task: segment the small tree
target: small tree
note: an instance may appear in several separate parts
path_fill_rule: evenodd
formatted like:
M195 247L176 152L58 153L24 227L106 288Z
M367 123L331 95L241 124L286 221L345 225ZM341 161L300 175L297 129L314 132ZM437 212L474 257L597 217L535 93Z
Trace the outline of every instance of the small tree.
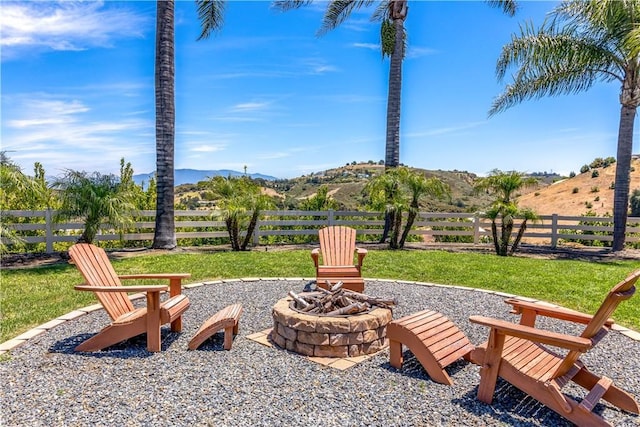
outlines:
M328 194L329 190L327 185L321 185L317 190L316 194L304 200L300 203L300 207L302 210L317 211L321 211L331 209L339 209L339 203Z
M404 166L397 168L389 169L383 174L376 177L369 182L366 189L369 195L371 207L376 210L384 210L386 219L385 228L389 223L389 229L390 237L389 244L391 249L402 249L412 228L419 211L419 204L422 197L427 195L440 198L449 195L449 187L437 178L427 178L421 173L412 171ZM406 211L407 218L403 229L402 225L403 215Z
M633 217L640 217L640 188L636 188L638 189L634 189L630 198L630 206L631 210L630 215Z
M261 188L247 176L226 178L218 176L210 179L206 184L209 190L205 195L206 199L216 201L216 207L220 209L226 225L233 251L246 251L254 230L262 211L274 205L271 198L261 193ZM246 227L245 237L241 239L241 229Z
M133 188L127 180L126 176L119 178L112 174L104 175L96 172L92 174L71 170L67 170L63 177L55 182L53 186L59 191L61 204L56 220L81 218L84 222L84 230L77 242L92 243L103 222L115 228L122 234L124 229L131 224L133 215L135 211Z
M486 213L487 217L492 220L492 236L497 255L503 256L512 255L517 248L526 230L528 221L536 221L538 218L534 211L527 209L519 209L515 200L517 191L523 188L537 185L537 178L527 177L523 174L515 171L505 172L495 169L487 177L479 179L475 187L476 191L485 191L496 196L496 199ZM510 247L515 218L522 218L520 228L516 237ZM498 220L500 224L500 232L498 232Z

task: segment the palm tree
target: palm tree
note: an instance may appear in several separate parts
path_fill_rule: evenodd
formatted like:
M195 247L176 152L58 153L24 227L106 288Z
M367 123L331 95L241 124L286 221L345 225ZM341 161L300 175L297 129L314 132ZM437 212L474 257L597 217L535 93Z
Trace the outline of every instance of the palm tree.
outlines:
M175 130L175 65L174 14L175 4L174 0L157 0L155 75L156 125L156 184L157 193L155 226L152 247L158 249L173 249L177 244L175 234L174 199L174 152Z
M406 223L398 247L403 248L406 240L417 216L420 208L419 203L421 198L426 195L437 198L442 198L446 196L450 196L450 188L439 179L434 177L428 178L423 174L415 172L407 174L404 181L409 193L411 199L409 205Z
M640 0L570 0L565 1L554 9L539 29L534 29L532 25L522 27L520 34L514 36L511 42L504 47L497 63L497 74L500 80L512 66L518 67L512 81L495 100L489 114L500 112L524 100L550 95L569 94L588 90L597 82L619 82L621 86L620 99L621 108L618 133L613 215L614 224L612 252L624 249L629 202L631 158L632 154L634 120L640 99Z
M450 191L449 187L437 178L427 178L424 174L417 171L413 171L406 167L397 167L399 168L388 169L385 173L374 178L367 185L366 190L369 196L371 207L376 210L384 210L385 218L389 218L388 223L388 229L383 230L383 234L390 233L390 240L389 245L391 249L399 249L403 248L410 231L419 212L419 203L422 197L426 195L438 198L449 195ZM407 212L404 228L402 227L403 215ZM387 220L384 225L387 227ZM383 237L382 242L387 238Z
M225 178L217 175L205 183L210 192L204 196L208 199L216 201L216 205L225 221L231 245L233 251L242 251L246 250L250 242L258 220L263 210L273 206L271 198L261 193L261 187L246 176ZM242 227L246 227L246 232L241 239Z
M381 22L381 48L383 56L390 56L390 69L388 86L386 139L385 146L385 168L393 168L399 166L400 150L400 128L401 106L402 76L402 65L405 55L405 47L406 33L404 24L409 9L407 0L384 0L380 1L368 0L332 0L328 3L321 27L317 34L321 35L336 28L348 18L354 10L370 6L375 3L379 3L370 19ZM285 11L310 4L314 0L275 0L272 5L277 9ZM502 8L504 12L511 16L515 14L517 2L513 0L487 0L488 5Z
M156 121L156 217L153 243L152 247L158 249L173 249L177 244L175 235L174 198L174 153L175 131L175 55L174 26L175 0L157 0L155 75ZM225 2L220 0L195 0L202 29L199 39L207 38L211 33L222 26L222 15Z
M475 186L475 191L484 191L497 197L485 215L491 220L493 242L497 255L504 256L513 254L517 248L526 230L528 221L535 221L539 218L531 209L519 209L516 202L517 192L523 188L537 185L537 179L525 176L525 174L514 171L504 172L496 169L483 178L479 179ZM509 250L515 219L519 217L523 218L517 235ZM498 233L498 220L500 224L500 233Z
M84 230L77 242L92 243L103 222L105 222L121 231L132 222L132 216L136 209L133 200L133 194L129 185L123 184L121 178L111 174L105 175L96 172L90 175L85 172L68 170L63 177L54 183L54 187L60 191L61 206L57 215L57 220L81 218L84 222Z

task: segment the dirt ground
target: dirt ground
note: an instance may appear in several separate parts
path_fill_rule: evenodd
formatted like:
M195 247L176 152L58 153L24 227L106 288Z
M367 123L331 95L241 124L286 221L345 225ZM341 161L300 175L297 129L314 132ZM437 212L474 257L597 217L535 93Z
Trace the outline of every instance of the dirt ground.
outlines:
M547 246L533 245L522 245L513 256L520 257L551 259L571 259L591 261L636 260L640 261L640 250L633 249L612 253L609 248L579 247L564 247L552 248ZM5 269L30 268L64 263L68 263L69 257L67 252L56 252L51 254L39 253L3 254L0 258L0 268ZM207 253L229 251L230 246L220 245L222 246L198 247L178 247L169 251L144 248L129 249L109 251L109 256L115 259L163 253ZM470 245L423 243L411 243L406 245L405 250L441 250L451 252L469 252L493 254L493 248L488 245ZM305 245L283 245L259 246L251 249L255 251L283 251L299 249L306 249L310 250L316 246L311 244ZM388 250L388 244L359 244L359 246L373 250Z

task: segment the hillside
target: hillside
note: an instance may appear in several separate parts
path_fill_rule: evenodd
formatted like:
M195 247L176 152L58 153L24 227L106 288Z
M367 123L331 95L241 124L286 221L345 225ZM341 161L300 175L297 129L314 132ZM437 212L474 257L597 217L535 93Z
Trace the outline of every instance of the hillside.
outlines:
M591 211L598 215L613 214L613 192L612 184L615 179L615 164L604 168L596 168L570 178L562 178L557 175L540 173L534 175L541 182L537 187L524 190L519 200L520 206L532 208L541 215L556 213L563 215L578 216ZM265 193L273 197L279 209L296 209L302 200L314 196L321 185L327 185L330 195L339 203L341 210L361 209L365 202L364 195L364 188L371 178L384 172L384 166L369 162L348 165L291 179L261 180ZM430 177L437 177L450 186L452 194L451 199L442 201L428 199L423 202L422 209L426 211L455 212L472 212L485 209L493 200L485 194L476 194L473 189L478 175L464 171L436 171L417 169ZM176 191L176 201L191 208L197 208L201 190L196 184L177 186ZM640 187L640 159L635 159L632 165L633 169L631 175L631 191ZM592 177L593 170L597 171L598 176Z
M546 215L555 213L563 215L576 216L582 215L590 211L598 215L613 214L613 197L614 193L613 184L615 180L615 164L608 167L595 169L598 173L598 177L592 177L592 171L579 174L574 177L560 181L546 187L534 190L523 195L519 200L519 206L533 208L539 215ZM631 183L630 187L631 191L640 187L640 159L636 159L632 162Z

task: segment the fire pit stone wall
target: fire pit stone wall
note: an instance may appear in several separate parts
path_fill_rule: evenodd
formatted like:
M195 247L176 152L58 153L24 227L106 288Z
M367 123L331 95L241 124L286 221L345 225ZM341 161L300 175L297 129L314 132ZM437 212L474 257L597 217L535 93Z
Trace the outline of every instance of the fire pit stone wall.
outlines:
M322 316L306 314L293 310L290 306L292 299L288 297L278 301L272 310L274 325L270 338L280 347L308 356L327 357L354 357L374 353L386 347L388 343L386 336L386 326L392 319L391 310L386 308L377 308L367 313L345 316Z

